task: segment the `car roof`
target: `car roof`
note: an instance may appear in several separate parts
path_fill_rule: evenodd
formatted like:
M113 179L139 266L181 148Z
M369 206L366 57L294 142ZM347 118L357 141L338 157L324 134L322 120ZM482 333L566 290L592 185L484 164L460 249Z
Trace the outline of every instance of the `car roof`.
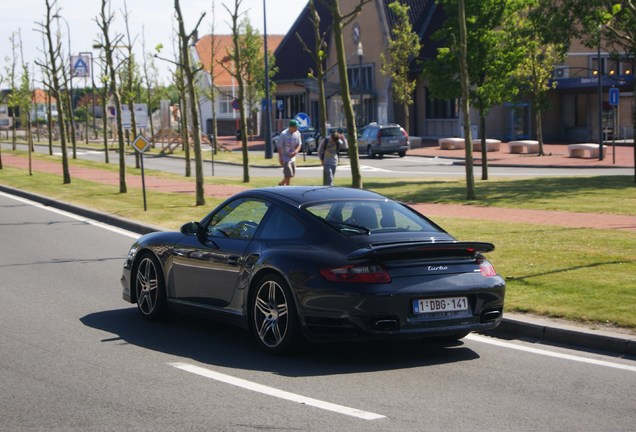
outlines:
M301 205L313 202L317 202L335 200L358 199L381 200L385 200L389 198L377 193L361 189L342 187L314 186L287 186L283 187L272 187L252 189L244 192L239 193L239 195L253 195L271 198L278 198L296 205Z

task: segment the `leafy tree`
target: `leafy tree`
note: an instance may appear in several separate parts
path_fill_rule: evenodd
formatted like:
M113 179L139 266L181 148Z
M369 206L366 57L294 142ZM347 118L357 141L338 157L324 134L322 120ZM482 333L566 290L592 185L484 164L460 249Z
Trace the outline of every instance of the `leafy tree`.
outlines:
M514 97L517 91L511 76L518 66L524 52L517 41L516 31L508 31L509 24L518 6L515 1L485 0L467 0L465 5L468 51L468 65L470 85L470 96L480 115L480 135L482 142L482 180L488 180L488 162L485 142L487 135L486 119L490 108ZM435 38L446 43L439 51L436 60L426 65L425 74L429 80L431 92L435 97L447 99L460 97L459 73L459 61L457 41L459 37L458 22L456 18L456 2L447 1L444 6L450 17L439 32L435 34Z
M518 36L524 55L522 60L515 74L518 83L530 97L533 103L537 132L537 139L539 143L539 156L544 155L543 142L542 116L549 105L548 92L557 86L552 79L554 65L563 61L567 51L567 45L564 41L550 37L550 33L545 24L551 21L550 12L550 4L546 4L546 0L525 0L525 7L520 9L511 31L515 31Z
M561 17L562 21L571 25L567 27L574 36L580 38L588 47L595 47L601 44L616 56L632 62L632 72L636 55L636 2L632 0L599 0L592 2L588 0L563 0L563 8L554 8L551 12L556 16ZM632 115L632 126L636 126L636 108L633 104ZM636 184L636 142L634 148L634 181ZM636 80L634 80L632 93L636 95Z
M389 4L389 8L396 17L396 24L392 30L391 37L388 43L388 58L381 52L381 70L384 75L390 77L392 84L393 96L397 102L401 104L405 117L404 126L408 134L410 126L410 106L413 102L412 96L416 86L416 80L410 77L409 73L410 63L413 58L417 56L421 48L418 35L414 32L408 14L410 7L397 0Z

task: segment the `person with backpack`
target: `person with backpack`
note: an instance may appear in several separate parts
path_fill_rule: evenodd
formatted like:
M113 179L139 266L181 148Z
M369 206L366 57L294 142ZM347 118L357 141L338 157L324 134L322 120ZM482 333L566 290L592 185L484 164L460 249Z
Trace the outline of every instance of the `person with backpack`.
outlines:
M332 186L334 185L334 180L337 164L338 166L338 153L341 145L344 145L342 140L337 132L333 132L329 137L321 141L318 148L318 153L321 163L323 166L323 185Z

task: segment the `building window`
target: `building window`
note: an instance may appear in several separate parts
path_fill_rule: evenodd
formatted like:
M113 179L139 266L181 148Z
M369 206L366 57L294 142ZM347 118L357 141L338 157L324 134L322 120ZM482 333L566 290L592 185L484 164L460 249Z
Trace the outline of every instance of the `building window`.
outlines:
M351 92L358 92L362 91L368 93L373 92L374 87L373 84L373 70L372 66L364 65L360 68L359 66L352 65L348 67L347 74L349 83L351 87Z
M231 95L219 92L217 102L218 110L219 114L229 114L233 112L232 103L233 99Z
M457 99L443 100L445 99L433 99L429 97L430 92L426 91L426 119L454 119L459 117L459 105Z
M303 112L307 113L306 101L305 94L293 94L291 95L280 95L276 97L277 101L281 99L283 108L280 112L277 108L277 117L280 118L290 119L295 117L298 113Z
M601 74L609 76L628 75L633 75L633 60L628 58L626 59L621 59L613 57L601 57L600 70ZM599 69L597 56L590 56L590 76L595 77L597 76Z

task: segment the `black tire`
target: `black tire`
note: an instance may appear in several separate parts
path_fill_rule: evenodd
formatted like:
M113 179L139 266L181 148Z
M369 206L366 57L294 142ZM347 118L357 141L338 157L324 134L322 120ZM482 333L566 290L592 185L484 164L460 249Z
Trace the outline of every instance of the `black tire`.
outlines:
M293 298L285 280L277 274L269 274L260 279L251 298L250 305L250 329L260 349L271 354L280 354L292 349L299 337L298 318Z
M406 153L406 151L401 151L399 152L398 153L399 157L401 158L405 157Z
M136 267L134 278L134 286L137 302L139 312L146 318L150 320L157 320L163 318L167 315L167 311L166 288L162 268L157 258L149 252L140 257L139 263Z
M371 146L369 145L366 150L367 150L367 156L372 159L375 158L375 154Z
M311 155L312 153L312 151L309 145L307 144L305 144L305 152L307 155Z

